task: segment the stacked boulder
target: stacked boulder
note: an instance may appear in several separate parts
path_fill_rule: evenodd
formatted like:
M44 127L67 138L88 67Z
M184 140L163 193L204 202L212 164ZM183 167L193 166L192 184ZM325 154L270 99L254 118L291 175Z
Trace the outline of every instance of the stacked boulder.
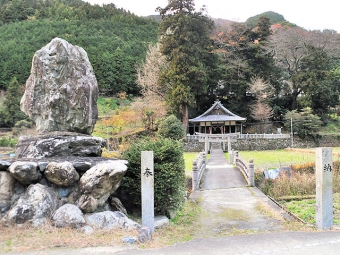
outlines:
M35 226L40 226L51 221L56 227L63 227L82 228L89 233L91 229L114 228L136 229L140 228L139 224L127 218L123 207L117 199L112 197L127 170L126 161L102 158L101 154L106 142L101 138L91 136L95 124L98 116L97 106L98 86L93 70L86 53L82 48L72 45L60 38L56 38L34 54L32 65L31 74L27 81L24 95L21 101L21 110L25 112L35 124L38 135L20 137L16 151L16 158L6 161L0 161L0 219L2 223L8 225L29 223ZM116 206L121 209L117 212ZM114 201L111 206L109 201Z

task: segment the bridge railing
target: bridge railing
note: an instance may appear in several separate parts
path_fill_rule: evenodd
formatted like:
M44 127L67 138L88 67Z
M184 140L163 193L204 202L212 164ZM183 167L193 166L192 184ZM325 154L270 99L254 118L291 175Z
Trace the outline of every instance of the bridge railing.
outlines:
M198 190L201 179L206 168L206 156L205 152L200 152L197 157L196 160L193 161L192 174L192 191Z
M234 151L232 152L231 153L230 162L233 162L243 175L247 182L249 186L255 186L254 179L254 166L253 159L250 159L248 163L246 160L242 159L238 152L239 151Z
M234 139L243 139L241 140L250 139L288 139L290 138L290 134L244 134L236 133L216 134L211 134L197 133L193 135L187 135L186 138L188 140L199 140L204 143L206 137L208 137L209 141L214 140L226 140L229 138L227 137Z
M290 138L290 134L241 134L236 138L239 139L288 139Z

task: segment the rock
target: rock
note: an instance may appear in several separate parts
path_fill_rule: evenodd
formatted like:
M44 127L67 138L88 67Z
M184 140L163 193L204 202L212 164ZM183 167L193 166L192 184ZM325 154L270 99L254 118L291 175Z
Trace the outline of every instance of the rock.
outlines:
M0 161L0 171L6 171L11 164L9 161Z
M23 194L25 193L26 187L20 183L16 181L14 185L14 193L11 199L11 204L14 204L22 195Z
M52 221L55 226L61 228L67 227L76 228L80 228L86 224L85 219L84 219L82 211L76 206L72 204L65 204L55 211L52 217Z
M155 228L160 228L164 226L169 225L169 219L165 216L155 216L154 219L154 228L157 229Z
M140 225L134 221L130 219L125 215L120 212L116 211L115 212L109 211L104 211L106 212L102 212L90 214L86 214L85 217L87 223L91 226L96 229L113 229L118 228L130 230L139 229Z
M57 209L58 205L58 199L57 195L51 188L44 186L40 184L35 184L29 186L26 191L18 200L6 214L4 218L4 222L11 224L17 224L30 223L36 226L42 226L45 222L51 218L53 212Z
M41 164L46 164L53 162L57 162L61 163L66 161L71 163L78 173L82 174L83 173L90 169L90 168L102 163L108 163L119 162L124 164L128 164L126 160L119 160L110 158L98 157L81 157L73 156L67 155L69 156L53 157L54 158L48 157L42 159L40 158L26 158L14 159L8 160L8 162L9 166L15 162L34 162L38 164L39 169L41 173L42 171L39 166Z
M72 192L73 188L74 187L58 187L57 190L57 192L60 198L65 198Z
M124 206L121 202L117 197L110 197L109 200L109 204L112 211L119 211L125 214L126 216L127 214L127 212Z
M86 213L90 213L96 211L96 210L98 206L98 200L91 196L92 195L88 195L82 194L78 200L77 199L77 204L82 211Z
M125 243L132 244L136 242L138 240L134 237L128 236L126 238L125 236L122 240L124 244Z
M94 229L90 226L85 226L79 230L83 231L82 232L89 235L93 233L94 231Z
M73 163L74 168L78 171L81 172L85 172L90 169L93 165L92 166L91 162L87 161L77 161Z
M40 172L44 172L46 168L49 163L50 162L38 162L37 165L38 163L38 167Z
M176 217L177 213L177 211L172 209L167 209L166 214L167 212L167 215L171 218L169 219L174 219Z
M98 92L98 85L91 65L86 52L81 47L75 46L60 38L54 38L51 42L34 54L32 62L31 73L26 83L25 92L21 100L20 106L21 110L27 114L36 124L36 129L41 132L62 131L67 131L91 134L98 116L97 102Z
M9 209L11 204L11 199L14 193L15 184L15 180L11 175L10 173L6 172L0 172L0 213L3 213Z
M19 161L21 162L14 162L14 163L10 165L9 169L8 169L12 176L21 183L25 185L33 184L38 182L42 176L39 170L38 171L38 167L37 163L33 162L25 162Z
M23 158L43 158L45 159L49 157L67 157L71 156L84 157L100 157L102 152L102 147L104 147L106 143L105 140L99 137L94 137L86 135L82 135L78 133L62 132L54 132L42 135L34 136L22 136L20 137L17 145L15 155L16 153L18 159Z
M124 175L127 170L127 166L120 161L110 161L112 162L98 164L90 169L80 178L79 185L79 190L75 191L74 198L77 202L78 207L82 209L85 212L94 212L97 206L103 206L111 194L113 194L119 186L120 182ZM79 196L79 199L76 197Z
M55 184L59 186L66 187L73 186L77 183L79 179L79 175L78 173L70 162L64 162L60 163L54 162L52 162L47 165L44 175L50 182Z
M139 243L145 243L149 241L150 239L151 241L152 235L151 231L148 227L144 226L140 228L137 240L138 240Z

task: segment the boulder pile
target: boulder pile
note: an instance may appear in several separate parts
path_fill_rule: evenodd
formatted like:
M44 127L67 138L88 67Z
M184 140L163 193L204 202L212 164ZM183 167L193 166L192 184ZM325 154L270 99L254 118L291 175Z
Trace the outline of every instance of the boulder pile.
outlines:
M16 158L5 161L0 161L0 223L7 225L28 223L39 227L49 221L58 227L82 228L85 232L90 233L95 229L119 228L130 229L139 229L140 225L125 216L126 210L117 198L112 197L127 170L127 161L100 157L106 142L101 138L91 136L98 116L97 103L98 89L97 82L85 50L77 46L73 46L63 39L55 38L43 48L35 53L32 63L31 74L27 80L25 92L21 102L21 108L31 119L35 123L38 135L20 137L15 154Z

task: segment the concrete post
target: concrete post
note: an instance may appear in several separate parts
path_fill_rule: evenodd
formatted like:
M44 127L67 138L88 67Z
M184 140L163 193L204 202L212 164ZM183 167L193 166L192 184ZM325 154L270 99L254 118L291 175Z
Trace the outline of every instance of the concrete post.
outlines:
M233 150L229 151L228 150L229 158L229 163L232 164L233 164L234 152Z
M228 138L228 152L231 151L231 139L229 135Z
M249 179L248 181L250 186L253 187L255 186L254 179L254 166L253 159L250 159L249 162L249 166L248 164L249 170Z
M236 158L240 157L239 156L238 151L234 151L233 158L233 164L237 163L236 162Z
M328 229L332 227L333 223L333 195L332 191L333 181L332 172L333 168L332 163L332 148L316 148L316 224L317 228L322 229Z
M206 133L205 138L205 153L208 154L209 150L209 146L208 137Z
M142 207L142 225L148 227L153 234L154 230L154 166L153 151L141 151L141 185Z
M197 160L195 160L193 161L192 174L192 191L193 191L197 190L198 186L198 171Z

